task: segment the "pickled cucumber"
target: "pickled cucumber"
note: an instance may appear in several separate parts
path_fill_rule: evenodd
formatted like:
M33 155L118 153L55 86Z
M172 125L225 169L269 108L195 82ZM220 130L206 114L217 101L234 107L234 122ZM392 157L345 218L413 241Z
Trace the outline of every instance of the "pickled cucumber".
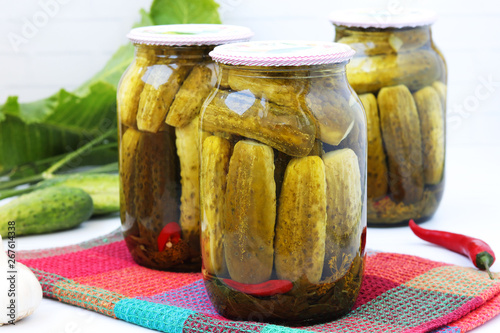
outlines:
M416 92L413 95L417 108L420 121L422 138L422 143L424 151L423 157L424 179L426 184L434 185L438 183L442 180L445 156L445 134L444 113L439 93L431 85Z
M360 234L359 236L362 202L362 197L361 176L358 164L358 159L354 151L348 148L338 150L327 153L323 157L325 168L327 191L327 201L326 240L326 246L324 259L323 278L327 278L331 276L336 276L340 277L346 272L339 272L338 260L345 252L353 260L359 245ZM349 253L350 249L354 253Z
M210 136L203 141L201 179L201 223L203 258L204 268L211 274L215 274L218 276L225 275L227 271L224 252L224 230L225 212L226 182L231 152L231 145L228 140L218 136Z
M137 129L153 133L158 132L164 123L167 114L177 92L185 79L191 70L191 66L180 66L176 64L157 64L149 68L150 72L148 76L141 94L137 114Z
M135 154L135 170L134 203L138 222L152 233L158 234L167 223L179 221L179 208L180 202L178 185L179 166L175 146L175 134L174 130L171 126L169 131L160 132L155 134L149 133L141 133ZM156 246L156 242L152 245Z
M227 267L231 278L237 282L254 284L263 282L269 279L272 273L274 249L273 245L276 216L276 190L274 178L274 155L271 147L253 141L243 140L235 144L233 154L230 160L227 178L227 187L225 199L226 204L225 209L226 216L224 242L224 249Z
M226 132L257 140L291 156L307 156L313 147L316 134L314 119L309 114L297 109L280 106L273 103L258 99L253 96L240 92L231 92L218 90L211 102L204 111L202 126L203 130L210 132Z
M140 97L146 81L150 72L147 67L155 64L156 58L156 53L154 49L150 48L138 48L135 61L129 67L121 80L117 93L117 106L119 121L123 124L130 127L135 127L136 123L137 109L138 111Z
M188 125L181 128L175 128L176 140L176 149L180 164L181 188L180 224L183 238L189 241L193 248L199 249L200 223L200 211L199 204L200 194L199 181L200 159L200 152L199 148L200 142L199 118L197 115Z
M402 84L406 85L412 92L430 84L441 77L442 73L442 61L434 51L423 49L417 51L405 53L384 55L365 57L354 57L347 66L347 78L353 89L359 94L371 92L374 93L384 87Z
M196 65L192 70L176 94L168 112L165 122L171 126L182 127L187 125L199 114L202 104L214 85L212 70L208 66L202 65Z
M367 165L368 169L367 174L367 195L369 199L378 199L383 197L387 194L388 188L388 173L386 161L386 156L383 145L380 127L380 121L378 112L377 101L373 94L364 94L359 96L365 110L367 119L368 156L368 161Z
M430 46L430 35L427 27L422 28L398 29L383 31L351 31L336 39L337 42L347 44L353 48L357 53L357 55L364 55L371 56L385 54L408 52L424 47Z
M378 105L379 105L382 134L388 158L389 176L389 187L393 198L398 202L402 201L407 204L416 202L422 199L424 182L422 147L422 139L420 129L420 121L416 106L411 93L407 87L403 85L398 86L382 88L378 95Z
M326 224L327 216L326 212L327 202L325 167L321 158L316 155L292 159L286 169L279 202L279 210L276 228L275 253L275 259L276 273L279 279L283 279L291 281L298 281L302 279L311 283L318 283L322 275L325 252Z
M228 86L234 91L248 91L257 98L269 101L280 106L299 108L300 103L300 99L307 91L307 82L308 81L290 78L283 78L283 76L287 74L280 72L278 77L257 77L248 75L248 71L241 71L232 69L228 71Z
M135 204L135 180L136 174L135 165L137 149L141 135L141 133L133 128L129 128L125 132L122 137L120 144L120 150L119 154L120 162L120 195L121 217L123 227L125 232L132 228L134 224L136 215Z

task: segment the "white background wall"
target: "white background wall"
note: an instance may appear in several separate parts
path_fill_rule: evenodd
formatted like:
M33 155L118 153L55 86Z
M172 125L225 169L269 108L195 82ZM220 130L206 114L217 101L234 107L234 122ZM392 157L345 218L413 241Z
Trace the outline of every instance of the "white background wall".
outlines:
M327 19L328 13L334 9L369 5L387 9L410 6L431 8L437 11L440 17L433 30L436 43L442 50L448 62L449 70L449 116L448 139L449 145L490 144L500 145L500 116L498 111L500 103L500 82L489 91L482 82L490 77L494 81L500 81L500 7L495 0L457 0L453 1L435 0L354 0L350 1L328 0L287 1L269 0L219 0L224 23L248 26L255 31L255 39L307 39L332 40L334 36L333 28ZM120 0L0 0L0 104L10 95L19 95L21 101L30 101L50 95L62 87L72 90L99 70L119 45L127 42L125 35L138 17L138 9L149 8L151 0L124 1ZM9 40L12 33L26 37L25 42L15 48ZM26 27L35 21L42 27L26 36ZM53 15L47 21L40 15L45 5Z

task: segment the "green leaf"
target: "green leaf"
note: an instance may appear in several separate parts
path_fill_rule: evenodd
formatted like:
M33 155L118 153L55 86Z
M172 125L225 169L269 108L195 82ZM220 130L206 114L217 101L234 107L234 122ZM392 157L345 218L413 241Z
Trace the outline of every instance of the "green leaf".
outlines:
M0 109L0 170L7 170L16 166L73 150L81 144L91 138L116 125L116 88L109 83L97 82L84 90L83 94L72 93L62 90L46 99L30 103L19 104L16 97L9 97L4 105Z
M179 24L196 23L219 24L221 23L218 11L217 10L219 6L215 1L211 0L154 0L151 7L151 17L154 23L158 25L163 24Z
M93 171L97 165L98 166L106 165L110 163L116 163L118 156L117 148L118 142L110 142L112 143L102 144L97 146L85 154L79 156L60 169L57 173L63 173L67 171L73 170L76 168L93 166ZM62 154L60 155L55 155L44 159L40 159L26 164L15 166L17 167L9 172L9 179L11 180L20 179L40 174L56 162L62 158L67 154Z

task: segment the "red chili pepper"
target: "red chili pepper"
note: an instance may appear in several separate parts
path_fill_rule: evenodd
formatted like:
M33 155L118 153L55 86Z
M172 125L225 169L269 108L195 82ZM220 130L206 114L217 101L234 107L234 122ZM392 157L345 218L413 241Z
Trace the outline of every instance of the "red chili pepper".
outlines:
M487 271L490 278L493 280L493 277L489 269L496 259L493 251L488 244L481 240L460 234L434 230L425 229L419 226L412 220L410 220L409 225L414 234L420 238L427 241L446 248L452 251L468 256L477 268Z
M359 255L363 255L365 253L366 241L366 237L367 229L366 225L363 229L361 236L361 254Z
M249 295L256 296L272 296L277 294L281 294L285 293L289 291L293 288L293 282L286 280L271 280L258 284L248 284L240 283L230 279L222 279L225 284L232 288L242 292Z
M170 248L173 244L177 244L181 237L181 229L178 223L174 222L171 222L164 226L159 235L157 241L158 245L158 249L160 252L164 250L165 246Z

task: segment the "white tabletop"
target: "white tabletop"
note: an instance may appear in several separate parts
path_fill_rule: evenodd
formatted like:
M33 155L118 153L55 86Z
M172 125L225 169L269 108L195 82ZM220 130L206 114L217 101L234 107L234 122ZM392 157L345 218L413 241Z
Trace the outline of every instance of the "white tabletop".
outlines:
M465 146L449 148L447 154L447 178L444 197L440 207L434 218L423 225L428 228L447 230L465 234L480 238L489 243L496 253L500 255L500 220L497 209L499 200L500 176L498 169L500 162L500 146L495 144L490 146ZM103 332L109 329L122 333L131 332L147 332L147 329L86 310L45 298L35 313L30 317L19 322L14 326L2 326L2 332L72 333ZM367 248L371 249L416 255L426 258L464 266L473 267L467 258L417 239L407 227L378 229L368 228ZM52 234L17 238L18 250L44 248L75 244L110 232L119 227L120 223L116 216L108 219L90 220L77 229ZM500 329L500 315L484 325L473 331L479 333L498 333ZM494 263L492 271L500 271L500 264Z

